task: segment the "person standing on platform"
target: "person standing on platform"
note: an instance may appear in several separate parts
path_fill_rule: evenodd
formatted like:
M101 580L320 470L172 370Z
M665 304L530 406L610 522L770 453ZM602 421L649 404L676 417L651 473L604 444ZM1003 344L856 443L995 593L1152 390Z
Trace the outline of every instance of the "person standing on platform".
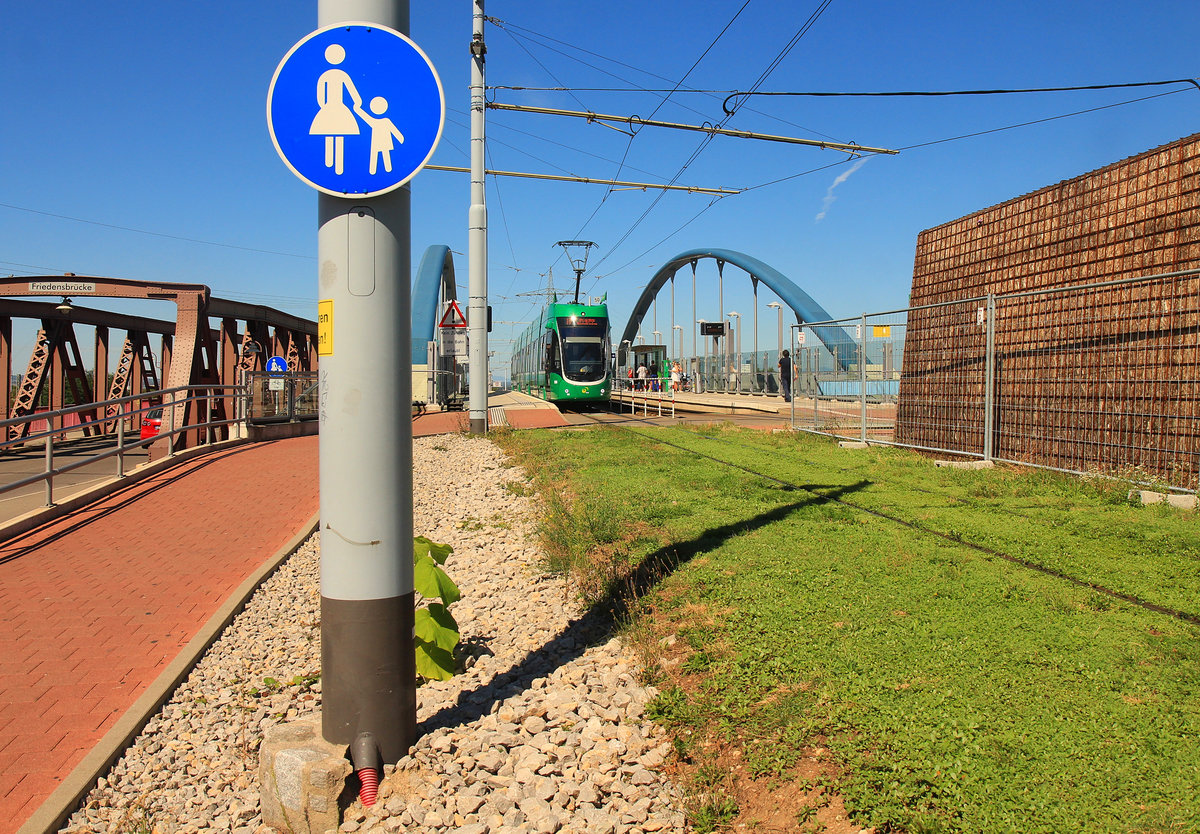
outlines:
M784 349L777 364L780 374L780 388L785 402L790 402L792 397L791 393L792 373L792 361L788 350Z

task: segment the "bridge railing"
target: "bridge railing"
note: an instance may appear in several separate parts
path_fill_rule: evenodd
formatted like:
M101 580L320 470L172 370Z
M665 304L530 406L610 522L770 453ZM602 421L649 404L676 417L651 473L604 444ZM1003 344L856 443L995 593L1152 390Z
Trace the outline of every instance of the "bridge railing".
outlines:
M241 423L242 417L237 413L226 416L225 405L231 398L236 402L244 402L246 389L236 386L215 386L209 385L156 390L109 400L0 420L0 458L37 445L39 440L44 450L44 466L41 472L0 485L0 495L40 482L45 482L45 506L54 506L54 478L103 460L115 458L115 477L125 477L126 455L165 441L168 456L175 455L178 435L189 433L189 446L205 445L228 438L229 431L223 429ZM188 406L199 419L175 426L176 406ZM70 415L84 414L105 415L67 428L62 425ZM29 423L29 434L13 437L19 430ZM75 452L94 447L95 453L80 456ZM146 437L142 437L142 423L150 420ZM70 461L61 461L69 449Z

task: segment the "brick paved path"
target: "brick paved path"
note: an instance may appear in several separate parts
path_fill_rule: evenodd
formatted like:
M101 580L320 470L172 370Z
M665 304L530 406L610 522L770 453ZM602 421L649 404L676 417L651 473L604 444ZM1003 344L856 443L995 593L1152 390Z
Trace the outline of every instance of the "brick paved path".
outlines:
M15 832L247 577L290 539L318 509L317 436L239 446L199 457L139 482L62 519L0 545L0 834Z

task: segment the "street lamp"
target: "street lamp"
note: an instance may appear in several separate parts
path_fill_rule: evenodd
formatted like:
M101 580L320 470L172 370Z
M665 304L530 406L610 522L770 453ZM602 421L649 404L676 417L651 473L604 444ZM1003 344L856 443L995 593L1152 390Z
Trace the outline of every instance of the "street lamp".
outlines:
M734 326L736 330L737 350L737 357L735 369L735 389L740 393L741 354L742 352L742 332L740 326L740 315L737 311L732 311L727 314L732 319L737 320Z
M776 309L778 312L778 342L777 351L781 356L782 352L783 313L782 310L782 306L778 301L768 302L767 307Z
M661 337L663 334L657 330L653 330L652 334L655 338L654 344L661 344Z
M678 332L678 351L676 355L677 358L681 358L683 353L682 326L678 324L672 324L672 330ZM672 350L674 351L675 344L674 346L676 336L673 333L673 339Z
M776 311L779 311L779 347L775 349L775 361L777 362L784 357L784 305L781 305L779 301L770 301L766 303L768 307L774 307ZM782 381L779 385L782 386Z

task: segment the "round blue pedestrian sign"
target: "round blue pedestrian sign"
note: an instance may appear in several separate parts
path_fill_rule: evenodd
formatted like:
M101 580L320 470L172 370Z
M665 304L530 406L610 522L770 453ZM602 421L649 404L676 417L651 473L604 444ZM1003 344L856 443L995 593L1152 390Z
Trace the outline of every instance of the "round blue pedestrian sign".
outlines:
M266 364L266 371L271 374L280 374L288 372L287 361L281 356L276 355L271 357Z
M374 23L342 23L318 29L295 44L277 67L267 97L267 121L272 140L282 159L299 178L320 191L335 196L357 197L381 195L404 185L428 162L441 136L445 115L444 95L439 76L424 52L405 35Z

